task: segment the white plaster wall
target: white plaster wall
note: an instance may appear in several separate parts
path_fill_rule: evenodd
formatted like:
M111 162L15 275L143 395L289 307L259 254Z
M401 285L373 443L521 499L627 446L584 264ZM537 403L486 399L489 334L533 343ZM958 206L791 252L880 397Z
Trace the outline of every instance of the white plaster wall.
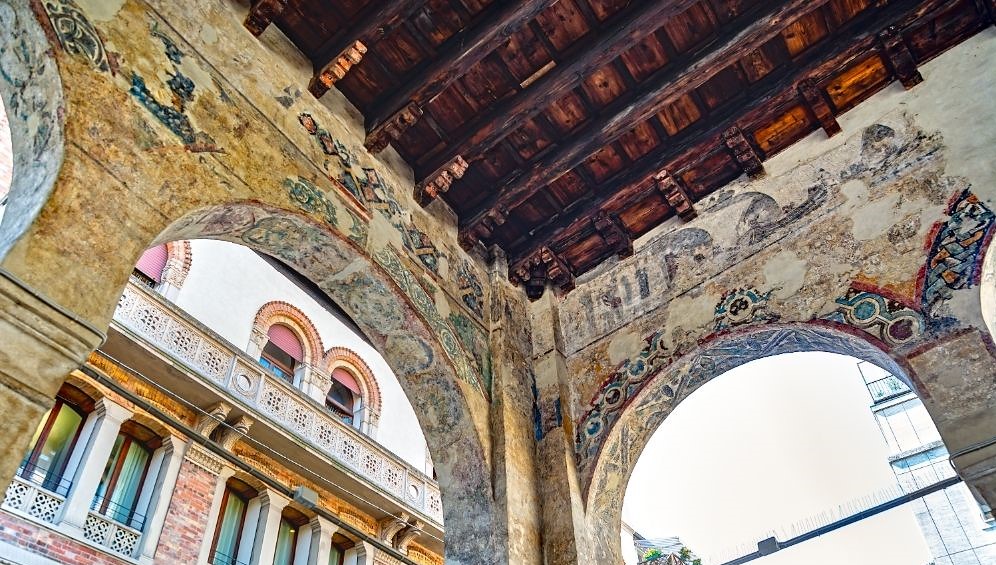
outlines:
M923 404L915 395L911 395L908 399L884 409L876 410L875 417L890 448L890 455L896 455L900 453L918 448L941 439L939 434Z
M344 346L355 351L370 367L380 388L382 405L376 440L388 449L418 469L431 474L427 466L427 448L425 439L413 409L393 372L379 353L289 280L248 248L235 244L210 240L191 241L192 261L190 272L174 302L195 318L243 350L248 346L253 322L258 311L266 303L279 300L294 305L308 315L318 330L324 347Z

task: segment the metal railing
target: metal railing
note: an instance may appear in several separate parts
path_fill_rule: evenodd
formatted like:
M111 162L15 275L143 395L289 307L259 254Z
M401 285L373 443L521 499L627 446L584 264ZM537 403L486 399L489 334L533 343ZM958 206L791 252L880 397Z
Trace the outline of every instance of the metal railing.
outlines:
M872 398L875 403L883 402L897 396L911 392L910 387L900 379L892 375L889 375L885 377L865 384Z
M62 474L56 475L52 475L49 469L43 468L36 464L28 464L22 465L18 468L16 475L30 484L40 487L45 490L63 497L67 496L73 482Z
M232 400L276 424L278 428L299 438L375 487L395 497L406 506L442 524L442 510L439 489L434 481L340 419L309 396L264 368L259 362L232 345L148 288L130 281L121 297L113 318L116 325L170 358L186 366L194 375Z

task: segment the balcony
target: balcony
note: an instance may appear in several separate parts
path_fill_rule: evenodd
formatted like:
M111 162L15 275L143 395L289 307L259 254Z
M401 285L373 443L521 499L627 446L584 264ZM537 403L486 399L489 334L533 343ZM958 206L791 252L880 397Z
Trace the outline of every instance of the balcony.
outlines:
M215 394L257 420L252 431L262 424L277 429L346 470L376 492L393 500L404 509L428 517L441 531L442 511L439 489L435 482L357 430L342 422L337 416L295 387L268 372L256 361L148 288L130 281L124 292L114 313L112 328L147 347L172 365L181 364L185 373ZM150 378L168 378L150 370ZM128 349L125 345L118 348L123 352ZM173 381L170 388L181 386ZM270 445L281 450L283 445Z
M866 385L874 403L879 403L884 402L898 396L911 392L911 389L900 379L892 375L887 376L867 383Z

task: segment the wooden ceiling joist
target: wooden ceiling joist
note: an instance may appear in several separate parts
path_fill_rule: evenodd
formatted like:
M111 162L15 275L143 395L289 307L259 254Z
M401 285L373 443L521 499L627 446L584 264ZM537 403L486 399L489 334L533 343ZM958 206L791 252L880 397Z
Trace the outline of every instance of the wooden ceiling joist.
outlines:
M384 6L370 6L357 22L348 26L320 48L321 58L328 62L317 69L309 85L309 91L316 97L320 98L338 81L342 79L352 66L358 63L369 47L386 33L388 24L409 18L424 4L424 0L393 0Z
M375 153L380 152L416 121L422 112L412 113L412 105L421 108L496 49L506 42L513 33L533 19L543 10L554 4L558 0L520 0L500 3L475 26L462 30L446 41L441 53L416 75L406 80L401 88L389 96L382 104L378 104L367 120L366 148Z
M464 133L446 147L450 147L417 166L416 174L420 187L431 184L444 172L447 164L457 157L468 163L478 160L488 151L567 92L574 88L595 71L608 64L630 49L644 37L654 32L664 19L682 13L700 0L679 0L671 3L648 1L640 3L631 10L622 13L616 22L611 22L609 32L596 39L588 48L575 50L571 58L560 62L517 94L499 103L464 129Z
M881 31L892 27L901 30L930 13L942 10L952 0L922 0L918 2L897 0L890 4L867 11L840 28L836 38L803 54L796 65L753 85L749 97L752 103L720 113L715 121L701 122L680 132L664 150L646 155L615 177L607 179L592 190L592 194L546 224L537 228L506 250L511 264L517 264L536 256L541 249L549 248L565 234L573 232L588 218L605 209L607 202L604 198L608 186L615 187L610 203L613 209L624 208L646 198L649 192L660 189L656 182L648 182L664 167L678 178L679 169L673 167L674 162L689 154L709 154L709 144L724 143L723 133L729 130L731 121L738 117L742 128L768 114L771 107L783 107L798 97L798 87L809 81L816 82L833 75L858 60L885 50L878 38Z
M756 18L737 18L736 23L743 24L745 19L750 22L746 27L733 25L724 35L697 51L687 64L669 65L656 79L649 81L623 104L617 104L617 111L610 112L589 124L568 143L538 160L523 173L495 192L487 206L476 213L465 223L462 229L473 231L493 208L500 205L510 210L520 205L548 183L576 167L597 151L653 116L663 107L689 91L702 85L719 72L737 62L744 54L758 49L778 34L795 19L829 2L831 0L790 0L783 3L764 2L764 14Z
M288 0L254 0L251 6L244 22L244 26L255 36L259 37L273 21L280 16L287 6Z

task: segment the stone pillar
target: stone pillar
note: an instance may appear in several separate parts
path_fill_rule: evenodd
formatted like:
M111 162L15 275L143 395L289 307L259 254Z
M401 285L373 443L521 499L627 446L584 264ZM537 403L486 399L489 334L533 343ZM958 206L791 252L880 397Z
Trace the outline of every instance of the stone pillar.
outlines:
M53 405L55 395L68 374L82 364L89 353L103 341L104 335L91 325L42 296L4 270L0 269L0 381L0 413L4 414L4 440L0 444L0 485L5 488L14 474L43 415Z
M339 527L323 518L316 516L310 521L311 531L311 538L310 551L308 555L307 565L328 565L331 553L332 537Z
M371 543L361 541L357 541L354 546L345 552L344 559L344 565L374 565L374 554L375 550Z
M949 336L916 351L908 360L915 373L921 397L947 448L955 468L978 499L990 507L996 507L996 362L991 341L979 330L974 329Z
M290 500L271 490L266 490L258 498L260 505L252 547L252 558L250 563L265 565L272 564L274 558L279 527L282 512Z
M82 535L83 528L107 461L111 453L122 423L132 416L132 411L105 398L99 400L89 418L95 418L92 433L81 457L81 463L75 474L73 485L66 500L62 518L63 526Z
M499 525L499 549L508 553L500 556L499 562L527 565L540 565L542 561L541 524L541 505L538 489L533 411L533 388L531 332L522 327L529 318L528 303L523 292L508 282L506 262L499 249L492 251L495 256L490 273L491 295L489 346L492 354L492 398L491 409L495 494Z
M176 484L183 458L185 443L175 436L171 436L163 441L163 460L156 477L148 509L146 513L147 519L141 544L140 562L147 563L152 563L164 526L168 509Z
M549 290L542 297L531 305L530 319L534 333L533 337L535 384L535 404L534 411L539 487L541 493L543 554L545 565L569 565L594 563L574 454L570 408L570 385L560 331L557 296Z
M331 386L331 377L314 366L307 366L301 388L304 393L320 404L324 406L328 391Z

